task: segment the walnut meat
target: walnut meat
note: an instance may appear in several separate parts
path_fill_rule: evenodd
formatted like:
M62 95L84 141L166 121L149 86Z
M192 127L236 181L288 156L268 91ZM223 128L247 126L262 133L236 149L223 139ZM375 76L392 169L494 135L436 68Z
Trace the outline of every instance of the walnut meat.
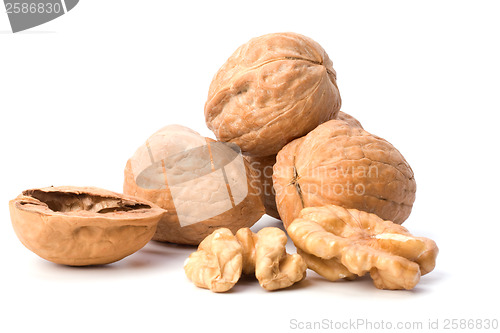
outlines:
M257 156L268 156L276 154L284 145L296 138L303 136L320 124L335 117L341 107L341 100L336 81L336 73L328 56L322 47L310 38L294 33L274 33L255 38L238 48L219 70L212 81L205 106L205 118L208 126L220 141L236 143L246 155Z
M44 259L60 264L75 266L106 264L119 260L137 251L150 241L156 229L157 224L165 211L153 204L144 200L92 187L66 187L51 187L27 190L9 203L12 224L19 239L26 247Z
M280 216L286 227L297 217L302 208L307 207L333 204L374 213L384 219L400 224L409 216L415 199L416 185L412 169L398 150L385 140L369 133L359 127L354 127L341 120L330 120L303 137L295 140L284 147L277 155L277 161L273 169L273 183L276 193L276 201Z
M236 237L242 246L243 260L243 273L248 274L254 273L257 279L262 287L267 290L276 290L286 288L304 279L306 275L306 271L307 267L305 262L299 254L291 254L286 253L287 236L281 229L273 227L265 227L255 234L248 228L242 228L236 233Z
M162 218L153 239L158 241L197 245L207 236L220 227L226 227L235 232L240 228L252 226L264 213L260 189L254 184L258 181L236 146L219 143L207 138L188 128L178 125L171 125L163 128L154 134L141 146L127 163L125 170L124 193L147 199L168 211Z
M280 228L266 227L255 234L248 228L241 228L234 236L228 228L219 228L201 242L196 252L192 253L186 261L184 267L186 275L195 285L201 288L209 289L214 292L226 292L234 286L242 274L254 274L262 287L271 291L286 288L305 278L307 265L300 255L296 254L291 255L286 253L287 236Z
M361 276L369 272L377 288L384 289L413 289L422 276L434 270L438 249L434 241L426 238L412 236L407 229L390 221L385 221L375 215L354 209L346 209L342 207L333 205L326 206L305 208L300 212L299 217L292 222L287 229L288 233L309 267L328 279L333 281L343 278L351 279L357 276Z
M226 228L220 228L215 231L204 239L200 244L197 251L191 254L184 264L185 274L197 287L208 289L214 292L225 292L232 288L240 278L242 271L242 247L236 238L230 230Z

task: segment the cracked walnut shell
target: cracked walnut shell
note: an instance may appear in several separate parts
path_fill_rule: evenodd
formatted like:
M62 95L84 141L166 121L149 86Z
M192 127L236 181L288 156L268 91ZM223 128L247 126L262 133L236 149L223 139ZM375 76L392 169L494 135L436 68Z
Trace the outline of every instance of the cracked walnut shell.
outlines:
M387 141L341 120L330 120L303 137L295 140L287 145L278 153L276 163L273 168L273 183L276 193L276 200L279 214L286 228L297 217L302 208L333 204L348 208L353 208L376 214L382 218L400 224L409 216L415 199L416 185L412 169L398 150Z
M19 239L26 247L41 257L55 263L76 266L107 264L121 259L137 251L150 241L155 231L158 222L165 211L151 203L144 200L92 187L66 187L51 187L27 190L9 203L12 224Z
M382 219L375 215L354 209L347 209L333 205L305 208L300 212L299 217L290 224L287 230L289 235L310 268L328 279L333 281L343 278L351 279L357 276L362 276L369 272L377 288L384 289L412 289L419 282L420 276L428 273L434 269L438 250L435 242L427 238L413 236L402 226Z
M205 117L207 125L214 133L219 141L236 143L247 156L268 156L276 154L284 145L296 138L303 136L320 124L336 116L342 104L336 81L336 73L326 52L319 44L307 37L294 33L275 33L254 38L238 48L219 70L211 82L205 108Z

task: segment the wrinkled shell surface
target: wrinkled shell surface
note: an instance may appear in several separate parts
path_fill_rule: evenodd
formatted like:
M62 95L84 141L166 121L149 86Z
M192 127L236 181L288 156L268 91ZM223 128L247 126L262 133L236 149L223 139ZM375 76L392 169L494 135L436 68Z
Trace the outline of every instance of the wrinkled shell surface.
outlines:
M214 161L214 141L200 135L191 129L178 125L168 125L151 136L144 145L140 147L127 163L125 170L124 193L147 199L168 211L159 223L153 240L183 244L197 245L207 236L220 227L226 227L235 232L240 228L252 226L265 213L258 187L254 184L258 181L246 161L241 157L240 166L224 168L226 175L222 174L220 169L214 170L214 164L220 163L220 153L218 160ZM177 184L169 183L168 177L175 180ZM206 151L207 143L212 147L212 151ZM226 152L221 151L223 160ZM137 179L141 179L141 184L137 184ZM234 156L228 156L229 161ZM231 165L237 162L235 158ZM244 187L244 191L237 191Z
M273 184L272 176L273 174L273 167L276 162L276 154L271 156L257 157L247 156L245 157L248 161L251 167L260 180L262 195L266 213L267 214L277 219L280 219L280 217L276 203L276 193ZM337 117L338 120L342 120L349 124L349 126L354 127L363 128L361 124L357 119L350 115L339 110Z
M12 224L19 239L26 247L44 259L60 264L76 266L107 264L121 259L137 251L150 241L156 229L157 224L163 214L164 210L144 200L92 187L49 187L31 190L27 190L9 203Z
M258 37L239 47L220 69L212 80L205 108L206 123L220 141L236 143L246 155L257 156L268 156L276 154L284 145L296 138L303 136L320 124L335 117L341 107L341 100L336 81L336 73L328 56L322 47L310 38L294 33L276 33Z
M288 233L311 269L333 281L343 278L351 279L355 277L370 273L376 287L382 289L412 289L420 281L420 276L428 273L434 269L438 250L434 241L421 237L415 237L409 233L407 229L390 221L384 221L375 215L354 209L347 209L333 204L321 207L311 207L303 209L297 218L287 228Z
M353 116L342 111L339 111L339 112L336 118L337 120L341 120L347 123L349 126L363 129L363 128L360 122L354 117Z
M415 199L416 185L412 169L398 150L385 140L340 120L331 120L321 125L304 137L294 140L282 149L277 156L277 161L273 169L273 184L276 191L276 201L280 216L286 227L297 217L302 208L332 204L348 208L354 208L375 214L384 219L400 224L409 216Z
M276 157L274 154L273 156L259 157L251 157L249 156L245 157L248 161L250 166L254 171L260 181L260 189L263 200L264 205L266 214L267 214L277 219L281 219L280 218L276 204L275 193L273 185L272 177L273 171L273 167L276 161Z

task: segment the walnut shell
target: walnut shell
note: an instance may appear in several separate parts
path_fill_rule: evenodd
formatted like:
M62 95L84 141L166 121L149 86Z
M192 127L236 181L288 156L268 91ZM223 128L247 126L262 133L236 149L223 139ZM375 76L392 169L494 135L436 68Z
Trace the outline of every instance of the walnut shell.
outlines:
M337 120L341 120L346 122L349 126L353 127L357 127L363 129L363 127L359 121L354 117L353 116L342 111L339 111L339 112L336 118Z
M352 208L376 214L381 218L400 224L409 216L415 199L416 185L412 169L398 150L385 140L369 133L358 127L354 127L341 120L330 120L303 137L295 140L284 147L277 155L277 161L273 169L273 184L276 191L276 200L279 213L286 227L298 216L302 208L333 204L347 208Z
M212 81L205 107L205 117L207 125L214 133L219 141L236 143L246 155L257 156L268 156L276 154L284 145L296 138L303 136L320 124L335 117L341 107L341 100L336 81L336 73L328 56L322 47L310 38L294 33L274 33L255 38L238 48L219 70Z
M153 240L182 244L197 245L216 229L223 227L228 228L235 233L239 228L252 226L265 213L259 187L254 184L259 182L248 164L242 156L229 148L199 134L191 129L178 125L169 125L156 132L136 152L132 158L128 160L125 170L124 193L144 198L167 210L159 223Z
M13 227L20 241L29 249L44 259L60 264L75 266L106 264L119 260L141 249L152 237L156 229L157 224L163 214L164 210L151 203L144 200L92 187L68 187L52 187L27 190L9 203L10 213Z
M248 156L245 157L248 161L250 165L260 179L262 195L266 213L272 217L280 219L275 197L276 193L273 184L272 176L273 174L273 167L276 162L276 154L271 156L258 157ZM337 119L347 122L350 126L355 127L363 128L361 124L357 119L350 115L341 111L338 112Z

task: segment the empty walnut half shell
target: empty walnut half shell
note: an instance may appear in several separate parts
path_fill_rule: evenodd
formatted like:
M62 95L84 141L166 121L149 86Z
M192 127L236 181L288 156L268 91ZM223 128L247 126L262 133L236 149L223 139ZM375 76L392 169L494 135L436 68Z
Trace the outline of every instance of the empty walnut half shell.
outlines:
M165 211L148 201L93 187L52 187L27 190L9 203L10 213L13 227L20 241L29 249L41 257L55 263L76 266L94 265L111 263L119 260L135 252L144 246L153 236L158 222Z

